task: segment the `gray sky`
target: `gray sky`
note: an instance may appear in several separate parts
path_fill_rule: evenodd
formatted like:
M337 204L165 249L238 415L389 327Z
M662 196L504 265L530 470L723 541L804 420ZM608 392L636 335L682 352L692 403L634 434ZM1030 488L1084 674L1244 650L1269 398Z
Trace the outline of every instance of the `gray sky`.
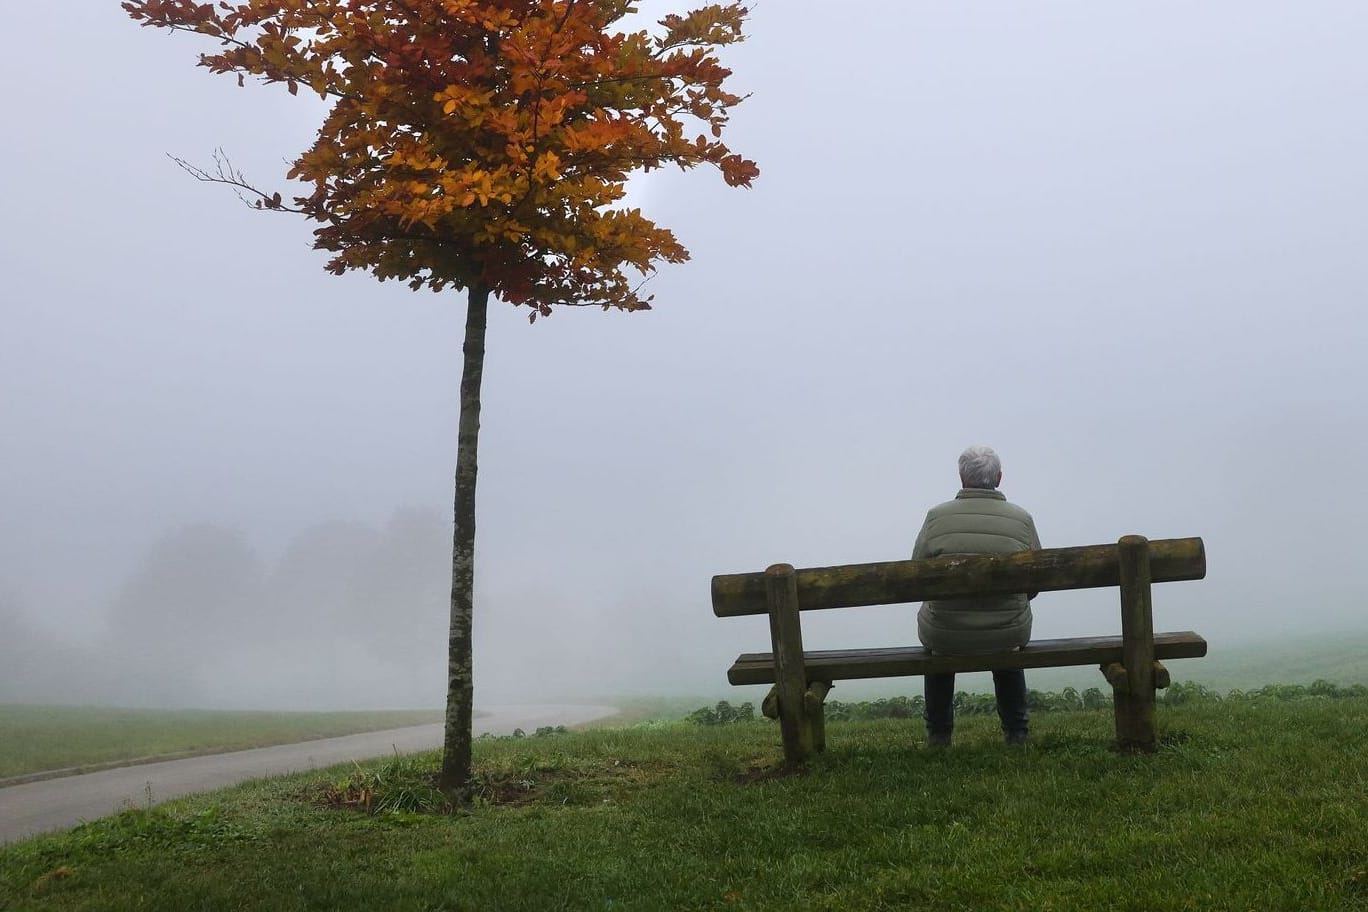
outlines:
M1368 442L1364 403L1368 224L1368 9L1360 3L847 3L835 28L829 3L764 2L745 45L725 55L749 101L738 109L727 141L763 168L753 191L730 190L712 173L660 173L639 184L635 200L690 247L694 260L652 280L657 309L641 315L569 310L529 327L524 310L493 308L485 379L477 552L477 701L587 690L720 692L735 653L766 646L764 622L712 618L707 583L718 572L906 557L927 507L954 494L956 454L974 442L996 446L1005 464L1004 492L1033 512L1047 547L1105 542L1127 533L1206 538L1209 579L1156 591L1156 626L1202 631L1214 647L1303 631L1361 631L1368 627L1357 566ZM28 672L0 676L0 699L104 699L225 705L434 705L442 700L445 556L429 543L449 531L463 299L324 273L304 221L246 210L225 190L193 183L164 154L205 162L219 145L260 185L283 186L284 161L309 144L320 103L197 70L198 40L138 28L114 5L51 4L9 9L13 46L0 60L12 125L0 156L7 183L0 230L0 622L23 630ZM808 648L914 642L912 609L878 609L810 619ZM1036 606L1036 635L1104 634L1120 625L1111 593L1042 596ZM194 580L152 585L149 565L195 566L191 552L221 566L244 601L196 599ZM66 686L119 639L140 656L141 683ZM175 637L128 625L152 592L191 592L156 610L182 618ZM305 609L281 593L293 566L314 600ZM360 561L375 597L356 594ZM430 552L420 571L395 555Z

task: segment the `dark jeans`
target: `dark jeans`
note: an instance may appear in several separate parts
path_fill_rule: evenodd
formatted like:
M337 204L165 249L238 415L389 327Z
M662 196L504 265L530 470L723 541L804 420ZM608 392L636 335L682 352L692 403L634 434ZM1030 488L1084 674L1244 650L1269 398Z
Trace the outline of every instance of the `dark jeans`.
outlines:
M993 677L997 709L1004 734L1010 739L1023 739L1029 731L1029 723L1024 670L994 670ZM925 718L928 735L935 738L950 738L954 725L953 697L955 676L953 672L924 675L926 709Z

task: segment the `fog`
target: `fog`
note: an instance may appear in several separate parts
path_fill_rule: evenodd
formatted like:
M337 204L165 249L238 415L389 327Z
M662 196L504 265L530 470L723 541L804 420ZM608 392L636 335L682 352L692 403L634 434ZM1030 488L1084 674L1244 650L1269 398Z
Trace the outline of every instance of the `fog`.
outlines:
M725 56L745 92L726 139L763 169L753 191L729 190L715 174L658 172L633 185L634 203L677 233L694 258L653 278L654 311L629 315L572 309L530 326L524 312L496 303L490 317L480 458L475 618L477 703L619 693L726 694L725 669L738 652L767 648L764 619L715 619L707 589L714 573L906 558L926 510L956 492L955 456L970 443L999 450L1007 496L1032 511L1046 547L1200 534L1207 543L1209 578L1155 589L1156 628L1199 630L1217 651L1287 637L1366 633L1358 542L1365 499L1368 187L1368 9L1360 3L788 3L760 4L745 44ZM206 162L219 146L258 184L283 187L284 161L309 144L320 103L197 70L198 39L137 28L116 6L50 3L9 8L10 49L0 60L10 117L0 152L0 561L0 701L293 708L436 706L443 700L450 526L463 298L324 273L303 220L244 208L229 192L192 182L165 154ZM914 643L914 607L805 616L807 648ZM1103 634L1120 629L1114 591L1042 595L1036 603L1036 636Z

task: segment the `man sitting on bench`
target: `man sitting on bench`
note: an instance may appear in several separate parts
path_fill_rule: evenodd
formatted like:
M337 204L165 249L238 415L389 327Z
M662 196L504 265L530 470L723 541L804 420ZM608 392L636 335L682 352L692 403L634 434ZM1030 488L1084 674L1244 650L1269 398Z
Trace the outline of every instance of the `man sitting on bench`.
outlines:
M1041 548L1031 514L1010 502L997 489L1002 477L1000 458L990 447L974 446L963 451L958 460L962 488L954 499L929 510L911 556L914 560L961 554L1002 554ZM1028 594L925 601L918 614L918 633L921 643L934 654L969 655L1013 650L1025 645L1030 639L1032 620ZM997 709L1008 744L1024 744L1029 728L1024 670L994 670L993 675ZM928 746L949 747L954 724L953 703L955 673L926 674L924 677Z

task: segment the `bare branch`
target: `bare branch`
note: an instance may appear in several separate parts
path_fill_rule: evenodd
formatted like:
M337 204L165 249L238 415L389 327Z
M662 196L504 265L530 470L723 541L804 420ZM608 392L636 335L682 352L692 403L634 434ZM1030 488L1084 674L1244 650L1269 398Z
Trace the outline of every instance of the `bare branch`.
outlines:
M284 205L280 192L268 193L252 185L241 171L234 167L221 148L213 152L214 170L210 171L169 154L169 159L199 182L222 184L232 187L235 193L243 203L253 209L279 211L307 215L312 214L307 210Z

